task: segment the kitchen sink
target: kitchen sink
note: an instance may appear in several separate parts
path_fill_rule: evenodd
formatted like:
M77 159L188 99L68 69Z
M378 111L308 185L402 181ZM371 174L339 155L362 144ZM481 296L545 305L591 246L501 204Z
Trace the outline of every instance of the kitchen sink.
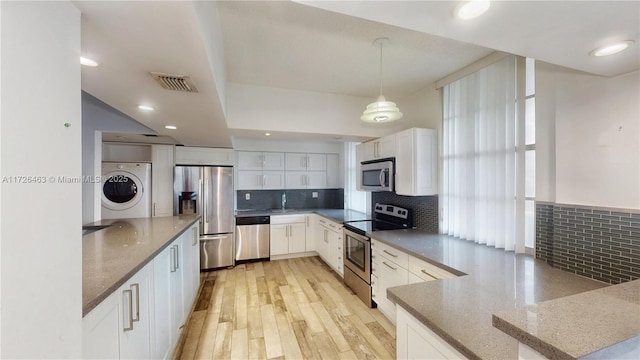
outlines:
M113 225L88 225L82 227L82 235L86 235L112 226Z

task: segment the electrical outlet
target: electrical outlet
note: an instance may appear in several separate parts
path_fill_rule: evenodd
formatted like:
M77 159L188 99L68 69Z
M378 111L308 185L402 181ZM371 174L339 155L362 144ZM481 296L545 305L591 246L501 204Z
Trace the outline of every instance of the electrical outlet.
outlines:
M312 192L312 198L318 198L318 192Z
M250 193L245 193L245 200L250 200L251 196L250 197Z

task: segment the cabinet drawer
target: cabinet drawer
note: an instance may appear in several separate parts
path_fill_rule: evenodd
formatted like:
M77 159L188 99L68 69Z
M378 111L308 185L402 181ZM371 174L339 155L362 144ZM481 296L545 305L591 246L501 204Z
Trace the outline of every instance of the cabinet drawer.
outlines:
M320 217L318 221L320 224L330 229L331 230L338 232L342 232L342 225L326 219L327 218Z
M302 223L306 223L306 214L292 214L290 215L282 215L270 216L270 223L273 224L285 224Z
M374 239L372 241L372 250L376 252L380 255L393 262L397 265L405 269L408 269L408 261L409 255L397 249L383 243Z
M457 277L457 276L445 270L423 260L417 258L413 256L409 256L409 271L419 277L424 279L425 281L429 281L435 279L443 279Z

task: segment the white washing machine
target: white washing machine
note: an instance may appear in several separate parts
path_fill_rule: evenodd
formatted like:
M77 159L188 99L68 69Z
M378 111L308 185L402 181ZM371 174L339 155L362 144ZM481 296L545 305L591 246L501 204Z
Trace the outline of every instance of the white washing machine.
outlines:
M102 219L114 219L151 217L151 164L147 163L124 163L102 162Z

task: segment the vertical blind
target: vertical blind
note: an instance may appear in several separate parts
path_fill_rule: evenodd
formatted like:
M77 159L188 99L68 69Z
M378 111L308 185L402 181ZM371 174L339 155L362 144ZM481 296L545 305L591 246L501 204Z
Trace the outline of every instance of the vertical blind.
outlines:
M514 250L516 246L516 178L517 174L516 167L516 60L514 56L510 56L443 87L443 189L441 198L443 209L443 220L441 231L446 234L507 250Z

